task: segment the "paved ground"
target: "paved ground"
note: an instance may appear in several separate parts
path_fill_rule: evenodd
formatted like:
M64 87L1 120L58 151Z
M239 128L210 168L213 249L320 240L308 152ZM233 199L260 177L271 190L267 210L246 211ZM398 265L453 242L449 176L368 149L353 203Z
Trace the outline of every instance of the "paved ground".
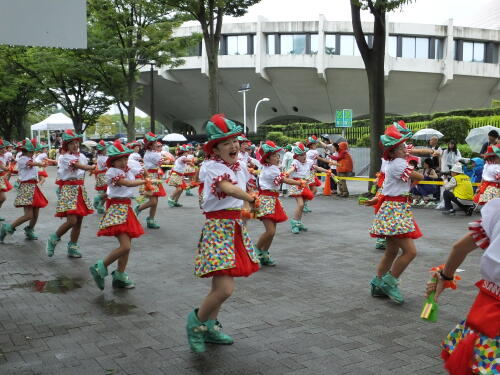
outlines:
M195 355L189 352L185 335L185 318L207 292L209 282L193 277L193 255L203 220L194 197L182 197L185 208L169 209L163 199L158 214L161 230L151 231L135 242L128 271L138 287L129 291L113 291L109 280L104 292L98 291L88 274L88 267L115 246L114 238L96 238L97 214L85 220L80 244L85 256L78 261L65 257L66 237L60 244L53 258L47 259L44 250L45 240L60 221L53 216L55 198L52 181L43 188L51 203L41 214L38 232L42 240L27 243L20 230L0 245L0 374L356 374L443 374L438 345L449 329L464 317L476 292L473 284L478 278L478 254L472 254L462 267L465 271L459 289L443 297L441 319L436 325L419 320L428 268L444 261L452 242L464 232L468 218L460 216L446 218L432 210L417 210L415 215L426 237L417 241L419 255L404 275L401 287L407 301L402 307L370 296L368 285L381 254L367 234L371 219L371 209L359 206L354 199L344 200L320 197L311 203L314 213L304 217L309 233L298 235L290 234L288 223L280 224L272 252L279 264L276 268L266 268L247 279L239 279L234 295L224 306L220 316L227 332L235 337L235 345L223 347L210 346L204 355ZM14 197L12 191L0 213L12 221L20 211L11 207ZM249 229L255 240L262 230L258 222L252 222ZM292 199L284 199L284 206L289 213L293 207Z

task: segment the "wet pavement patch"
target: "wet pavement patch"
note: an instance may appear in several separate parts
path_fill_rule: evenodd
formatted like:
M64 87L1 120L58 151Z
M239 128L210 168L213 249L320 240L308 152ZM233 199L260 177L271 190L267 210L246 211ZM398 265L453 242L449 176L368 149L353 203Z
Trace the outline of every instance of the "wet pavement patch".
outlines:
M63 294L73 290L81 288L84 283L84 280L79 278L70 278L66 276L60 276L53 280L42 281L44 280L37 280L29 281L25 283L12 285L11 288L29 288L36 292L43 293Z
M108 300L103 297L105 296L101 296L96 299L96 303L102 308L103 312L107 315L124 315L129 314L132 310L137 308L137 306L132 304L121 302L116 302L114 299Z

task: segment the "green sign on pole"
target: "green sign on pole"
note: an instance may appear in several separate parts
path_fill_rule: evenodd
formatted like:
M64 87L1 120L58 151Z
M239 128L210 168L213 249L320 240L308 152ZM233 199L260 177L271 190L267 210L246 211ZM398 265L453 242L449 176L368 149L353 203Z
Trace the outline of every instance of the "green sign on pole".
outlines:
M336 113L336 122L335 126L341 128L352 127L352 110L350 109L345 109L343 110L337 110Z

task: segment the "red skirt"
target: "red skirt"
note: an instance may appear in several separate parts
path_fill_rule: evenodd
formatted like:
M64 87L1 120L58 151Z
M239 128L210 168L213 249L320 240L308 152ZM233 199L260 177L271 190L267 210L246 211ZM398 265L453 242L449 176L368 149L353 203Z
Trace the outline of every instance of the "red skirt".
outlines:
M117 236L121 234L127 234L131 238L138 238L144 234L144 230L142 226L138 220L130 205L131 199L125 200L106 199L106 208L109 208L110 205L116 203L122 204L126 202L128 203L127 219L125 223L108 227L100 230L97 232L97 236Z
M44 170L42 170L38 172L38 176L41 177L46 177L47 179L48 175L47 172Z
M314 195L311 190L307 187L305 187L302 191L300 195L289 195L292 197L301 197L305 200L312 200L314 199Z
M312 187L313 186L320 187L322 185L321 180L319 180L317 176L314 176L314 182L308 185Z
M26 183L33 183L35 186L32 203L29 205L19 206L15 206L18 207L25 207L42 208L46 207L48 205L48 201L36 183L30 182L21 182L21 184Z
M167 195L162 183L159 183L158 185L158 189L159 191L152 194L154 196L159 197L163 197Z
M245 247L243 242L242 231L241 226L235 222L234 248L235 246L235 267L233 268L227 269L211 272L202 276L204 278L219 276L244 277L247 277L254 273L258 271L260 267L258 263L254 263L250 257ZM238 215L241 214L237 211L234 212Z
M6 187L5 189L1 189L2 192L7 192L11 190L12 190L13 186L12 185L8 179L4 177L0 177L4 179L4 184L5 182Z
M267 219L272 221L276 223L279 223L284 222L288 220L288 217L281 204L279 197L279 193L274 194L264 191L260 190L262 191L259 191L259 195L265 195L274 196L275 198L275 202L274 213L259 217L259 220Z
M79 187L77 201L77 205L76 209L63 212L56 213L55 216L58 217L66 217L69 215L75 215L83 217L94 213L94 210L88 209L88 208L85 203L83 196L82 189L83 188Z

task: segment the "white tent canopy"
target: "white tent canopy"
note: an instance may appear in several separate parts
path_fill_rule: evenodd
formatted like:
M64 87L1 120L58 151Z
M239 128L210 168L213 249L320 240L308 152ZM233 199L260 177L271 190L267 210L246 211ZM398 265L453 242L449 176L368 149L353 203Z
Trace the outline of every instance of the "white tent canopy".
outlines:
M74 129L72 119L62 113L57 113L51 115L44 120L38 123L31 126L31 137L33 138L34 131L38 131L37 139L39 140L41 131L46 131L48 132L58 130ZM50 148L50 132L47 135L48 142Z

